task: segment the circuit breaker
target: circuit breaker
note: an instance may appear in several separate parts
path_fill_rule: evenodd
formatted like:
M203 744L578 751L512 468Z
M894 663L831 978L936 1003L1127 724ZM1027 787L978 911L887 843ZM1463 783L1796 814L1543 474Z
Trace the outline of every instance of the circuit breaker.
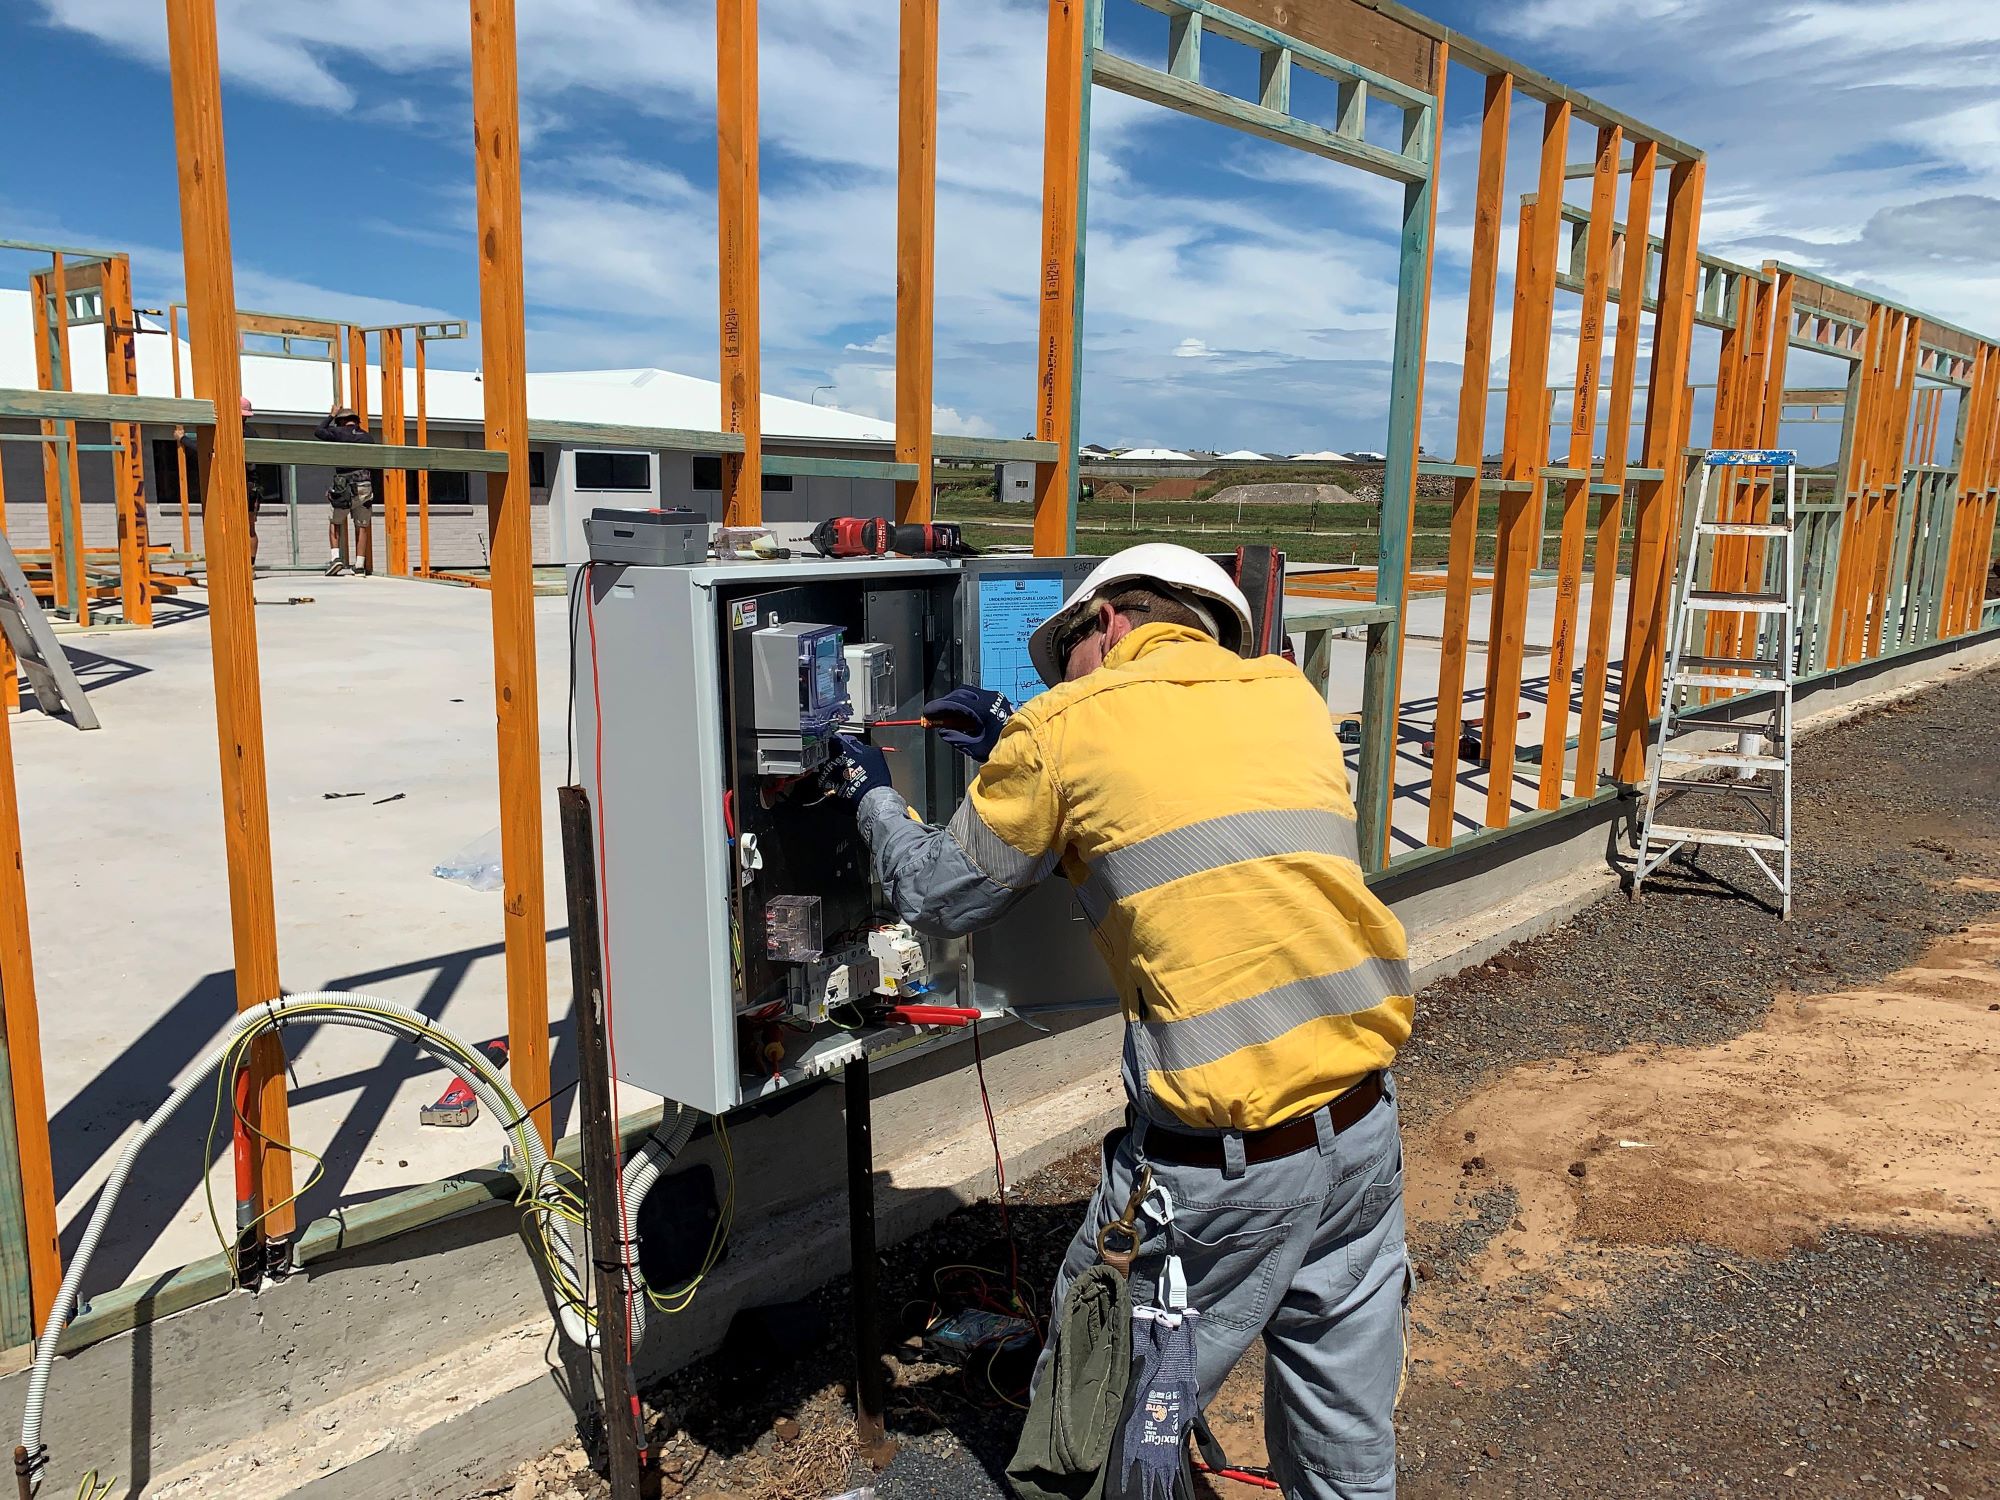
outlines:
M577 631L579 758L598 818L607 1002L619 1074L625 1082L714 1113L836 1068L864 1050L873 1060L910 1055L938 1042L939 1034L893 1022L888 1010L904 1002L975 1008L992 1015L1015 1003L1109 998L1113 990L1067 882L1056 878L988 932L960 940L914 933L881 900L851 808L824 780L840 732L866 736L883 749L896 787L927 821L948 821L975 767L917 723L924 703L967 681L1025 700L1043 688L1027 657L1027 635L1095 562L1088 559L848 559L671 566L592 564L584 584L591 629Z

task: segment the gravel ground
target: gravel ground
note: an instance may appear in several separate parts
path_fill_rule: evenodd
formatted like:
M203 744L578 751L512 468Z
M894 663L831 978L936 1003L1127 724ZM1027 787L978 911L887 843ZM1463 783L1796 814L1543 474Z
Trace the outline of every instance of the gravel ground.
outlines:
M1604 1280L1600 1296L1567 1299L1547 1266L1497 1286L1469 1272L1499 1233L1521 1227L1514 1189L1469 1178L1449 1212L1411 1219L1417 1354L1401 1414L1405 1496L1937 1496L2000 1495L2000 1235L1834 1233L1769 1260L1683 1245L1670 1251L1570 1246ZM1792 922L1781 925L1761 902L1747 860L1704 854L1701 871L1667 875L1641 904L1611 896L1560 930L1516 947L1422 996L1416 1038L1398 1065L1408 1140L1419 1150L1436 1122L1519 1065L1626 1050L1709 1047L1758 1028L1777 993L1846 990L1901 970L1937 941L2000 909L2000 671L1962 676L1802 740L1797 761L1798 883ZM893 1365L890 1422L903 1453L878 1477L851 1460L851 1415L845 1405L847 1288L843 1279L648 1394L667 1495L720 1500L815 1500L870 1482L879 1500L1004 1497L996 1479L1020 1420L984 1383L906 1349ZM1011 1198L1023 1286L1045 1288L1096 1175L1094 1148L1022 1183ZM982 1202L883 1256L883 1306L923 1310L935 1265L965 1260L1005 1267L996 1209ZM510 1493L518 1500L603 1494L574 1447L524 1467ZM1254 1354L1217 1396L1217 1414L1254 1433ZM1440 1351L1484 1349L1478 1372ZM768 1327L791 1330L792 1347L773 1352Z

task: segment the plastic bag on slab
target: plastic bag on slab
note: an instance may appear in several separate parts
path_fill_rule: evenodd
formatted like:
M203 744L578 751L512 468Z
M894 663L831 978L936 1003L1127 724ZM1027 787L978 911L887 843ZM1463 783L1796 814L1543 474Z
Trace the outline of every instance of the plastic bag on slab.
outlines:
M500 830L497 826L464 847L449 859L435 866L432 873L438 878L463 884L476 891L499 891L504 887Z
M845 1492L840 1495L828 1497L828 1500L875 1500L876 1491L873 1486L865 1486Z

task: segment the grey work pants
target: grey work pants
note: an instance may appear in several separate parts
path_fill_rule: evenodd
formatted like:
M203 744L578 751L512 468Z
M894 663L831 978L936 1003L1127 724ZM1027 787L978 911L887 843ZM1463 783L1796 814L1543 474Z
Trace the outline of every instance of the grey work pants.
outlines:
M1321 1111L1319 1148L1234 1170L1151 1162L1155 1179L1172 1193L1175 1217L1171 1237L1187 1278L1189 1304L1197 1309L1197 1379L1204 1406L1258 1334L1266 1341L1265 1427L1272 1472L1289 1500L1374 1500L1395 1495L1394 1409L1403 1373L1408 1273L1401 1151L1393 1080L1386 1080L1384 1100L1363 1119L1336 1136ZM1145 1126L1106 1137L1100 1185L1061 1268L1050 1306L1059 1306L1071 1279L1096 1260L1098 1229L1121 1214L1133 1188ZM1135 1306L1152 1301L1168 1236L1150 1221L1131 1284Z

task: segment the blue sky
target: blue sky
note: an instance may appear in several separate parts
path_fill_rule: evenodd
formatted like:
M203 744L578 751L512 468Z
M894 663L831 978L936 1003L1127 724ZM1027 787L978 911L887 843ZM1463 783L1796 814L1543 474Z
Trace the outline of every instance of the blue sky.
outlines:
M1971 326L2000 329L2000 6L1929 0L1894 5L1733 0L1435 0L1430 13L1710 151L1704 246L1738 260L1790 258ZM1283 449L1381 447L1398 189L1366 175L1098 91L1092 171L1083 437L1102 443ZM247 308L362 319L476 315L463 0L223 0L219 8L239 303ZM712 376L716 360L712 6L659 0L522 0L521 22L530 357L538 369L650 364ZM895 41L891 0L763 0L765 385L881 416L892 411ZM1031 421L1045 8L1029 0L943 0L936 417L939 430L1020 435ZM142 302L179 293L178 218L160 0L32 0L0 9L0 54L11 59L0 124L9 140L60 141L60 150L10 153L0 183L0 234L129 248ZM1479 80L1455 67L1450 82L1425 438L1448 447L1459 368ZM1151 59L1164 47L1165 20L1124 0L1110 0L1112 47ZM1510 193L1529 186L1537 108L1517 109ZM1574 349L1560 325L1552 370L1566 376ZM1249 64L1211 47L1218 81ZM472 342L438 360L476 363Z

